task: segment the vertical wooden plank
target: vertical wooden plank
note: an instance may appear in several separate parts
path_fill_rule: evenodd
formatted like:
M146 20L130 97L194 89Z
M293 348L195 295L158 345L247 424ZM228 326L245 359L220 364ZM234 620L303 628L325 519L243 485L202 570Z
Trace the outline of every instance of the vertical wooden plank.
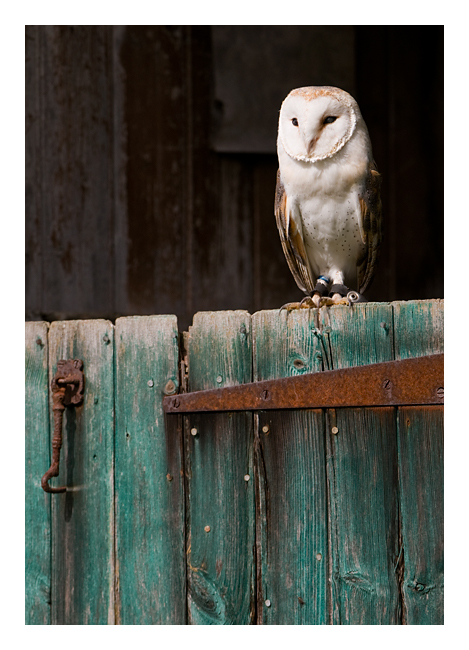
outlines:
M49 379L56 373L57 360L78 358L84 361L85 386L84 403L80 407L65 409L63 431L64 439L61 453L59 477L51 481L51 485L67 485L67 493L51 495L52 507L52 624L114 624L114 500L113 469L114 415L113 324L106 320L52 322L49 335Z
M27 312L33 314L49 314L51 318L95 317L112 314L114 307L113 281L113 167L112 118L112 38L111 25L37 25L27 27L28 74L27 79L27 159L26 172L27 274Z
M327 608L327 567L328 563L326 461L323 412L319 410L296 411L259 412L256 434L256 464L258 488L257 516L258 580L257 623L262 624L324 624L328 623ZM254 380L262 380L314 372L322 368L322 348L316 332L315 319L318 310L303 310L289 313L276 310L256 313L253 317Z
M118 118L124 122L126 138L121 144L126 148L116 154L125 161L125 214L119 211L119 233L123 249L116 251L125 270L125 276L118 291L121 314L180 313L184 311L184 285L185 251L179 242L184 242L185 217L188 207L187 174L187 108L186 31L185 26L141 25L127 25L120 37L120 48L118 64L125 80L125 86L119 85L123 110L119 108Z
M164 417L161 400L165 394L176 392L178 388L178 329L175 315L119 318L116 322L116 443L115 449L116 507L117 624L141 625L169 624L180 625L186 622L183 468L182 459L182 434L179 416Z
M332 409L327 412L328 476L330 490L331 580L331 623L353 625L400 624L399 588L395 567L398 556L398 488L395 413L393 408L355 409ZM357 304L352 308L342 306L321 309L321 332L317 334L323 342L324 356L328 368L334 369L391 360L393 355L392 326L392 307L384 303Z
M48 374L48 322L27 322L25 336L26 349L25 434L25 596L25 623L31 625L50 625L51 571L51 533L50 496L44 492L41 486L41 478L50 466L50 460Z
M444 582L443 527L444 512L443 489L443 407L399 407L398 427L402 547L400 572L405 622L410 625L443 625L443 586ZM396 359L407 358L443 352L443 332L444 300L393 302Z
M255 535L252 414L248 413L230 414L193 414L186 417L187 532L187 563L189 624L226 624L238 625L254 623ZM190 391L234 385L251 381L252 371L251 348L251 316L245 311L196 314L186 339L188 347L189 387Z

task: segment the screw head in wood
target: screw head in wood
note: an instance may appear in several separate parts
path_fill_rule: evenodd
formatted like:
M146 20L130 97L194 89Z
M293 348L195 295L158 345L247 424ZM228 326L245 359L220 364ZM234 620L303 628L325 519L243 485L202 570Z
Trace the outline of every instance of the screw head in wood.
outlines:
M173 479L173 476L172 475L168 473L166 476L167 479L170 483Z
M217 376L216 381L218 383L222 383L223 379L222 376L218 375L220 376Z
M193 436L197 435L198 431L195 427L191 429L191 435Z
M316 558L319 562L322 558L322 554L321 553L317 553L316 556Z
M175 393L176 389L176 385L174 381L170 379L166 384L163 391L165 395L170 395Z
M266 600L265 601L265 605L268 607L272 606L271 605L271 601L268 599Z
M270 429L269 425L264 425L262 428L263 433L267 434L268 432L269 434Z
M334 434L338 434L338 429L335 425L333 428L332 426L332 433Z
M211 529L210 526L208 526L208 525L204 527L205 532L208 532L206 533L210 532Z
M247 474L244 477L244 479L247 483L250 479L250 476L251 475Z
M149 380L147 383L147 384L149 387L153 387L154 385L154 384L153 380Z

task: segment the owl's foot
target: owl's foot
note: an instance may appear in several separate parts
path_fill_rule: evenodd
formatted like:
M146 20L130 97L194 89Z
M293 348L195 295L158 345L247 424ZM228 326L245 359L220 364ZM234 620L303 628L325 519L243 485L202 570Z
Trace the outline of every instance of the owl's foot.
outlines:
M295 302L287 303L281 307L279 311L282 311L284 308L288 312L293 310L300 309L306 309L313 308L317 306L311 297L307 296L300 302Z
M343 305L341 304L348 305L349 305L349 301L345 296L345 298L340 294L335 294L331 297L326 297L321 299L320 303L320 307L326 306Z

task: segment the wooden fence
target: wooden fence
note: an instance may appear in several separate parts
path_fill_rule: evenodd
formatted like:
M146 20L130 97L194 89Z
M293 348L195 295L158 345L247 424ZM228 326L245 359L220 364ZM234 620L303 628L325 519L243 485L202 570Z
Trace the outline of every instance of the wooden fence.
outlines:
M115 324L101 320L26 323L26 624L443 624L443 406L350 408L181 415L164 415L161 400L171 384L191 391L443 352L443 300L363 304L294 312L264 311L251 315L245 311L197 313L188 333L179 334L175 316L141 316L118 318ZM83 359L86 384L83 405L65 412L60 476L50 483L69 487L65 494L45 494L40 481L50 464L52 420L49 387L59 359Z

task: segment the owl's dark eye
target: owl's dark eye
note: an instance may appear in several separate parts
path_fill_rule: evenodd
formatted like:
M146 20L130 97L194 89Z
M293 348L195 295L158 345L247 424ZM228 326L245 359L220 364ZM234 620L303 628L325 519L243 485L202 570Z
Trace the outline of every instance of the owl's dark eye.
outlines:
M298 122L297 118L294 118L291 120L293 125L296 127L298 127Z
M335 116L328 116L323 120L323 124L330 124L334 122L338 118Z

